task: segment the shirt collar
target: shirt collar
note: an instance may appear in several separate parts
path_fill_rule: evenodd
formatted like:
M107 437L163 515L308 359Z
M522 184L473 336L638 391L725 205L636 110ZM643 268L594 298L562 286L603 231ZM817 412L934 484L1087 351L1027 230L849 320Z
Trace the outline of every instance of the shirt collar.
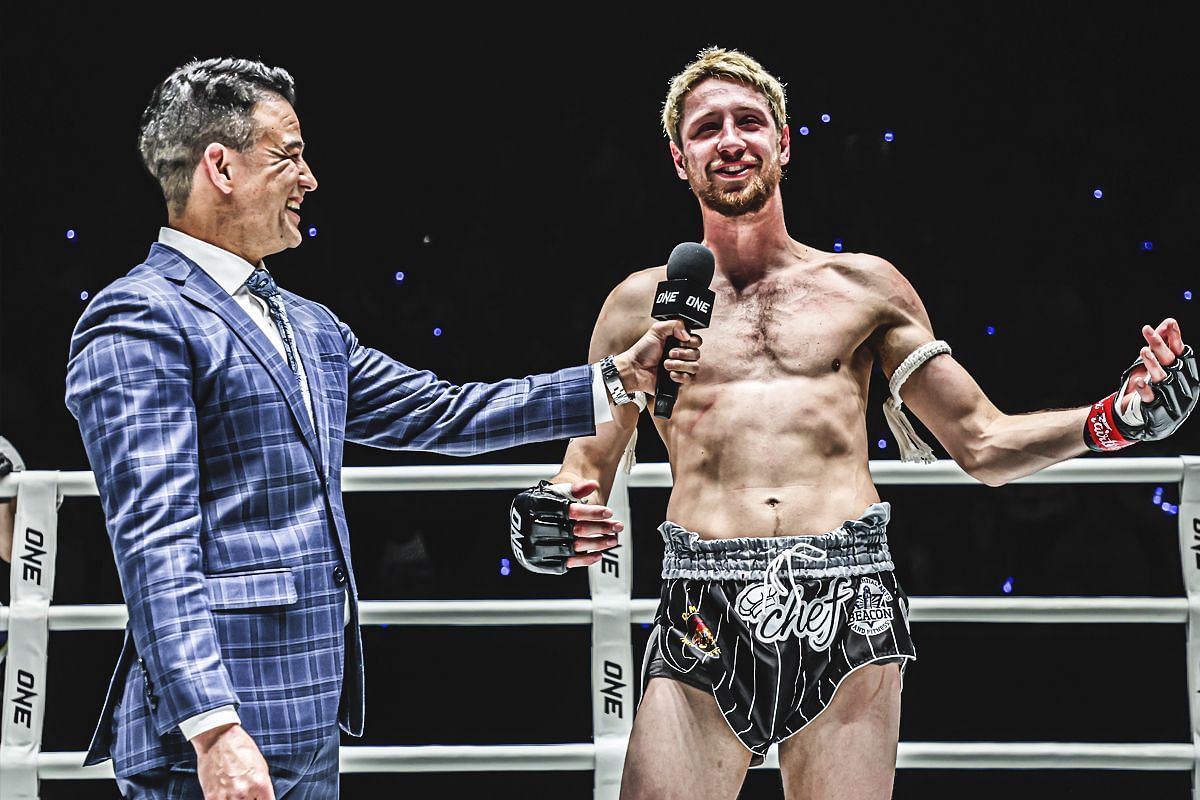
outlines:
M179 251L200 266L214 281L231 295L238 291L253 272L256 267L237 255L172 228L160 227L158 241ZM260 266L265 267L260 261Z

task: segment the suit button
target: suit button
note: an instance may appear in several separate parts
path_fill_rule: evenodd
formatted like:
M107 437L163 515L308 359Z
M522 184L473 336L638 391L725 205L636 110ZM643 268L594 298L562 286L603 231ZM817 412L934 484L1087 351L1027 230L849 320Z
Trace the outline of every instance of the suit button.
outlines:
M347 579L346 573L342 566L339 565L334 568L332 575L334 580L337 585L342 585L346 583Z

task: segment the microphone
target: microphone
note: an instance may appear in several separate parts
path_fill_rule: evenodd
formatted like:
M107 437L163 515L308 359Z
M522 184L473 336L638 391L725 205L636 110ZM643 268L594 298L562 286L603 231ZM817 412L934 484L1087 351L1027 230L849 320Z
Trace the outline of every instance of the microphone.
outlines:
M697 242L682 242L672 250L667 263L667 280L659 282L652 309L652 318L661 321L674 319L685 320L690 330L705 328L710 324L715 294L709 287L714 275L715 257L711 250ZM677 396L679 384L672 380L665 365L670 349L680 344L673 335L666 340L658 371L653 416L670 419Z

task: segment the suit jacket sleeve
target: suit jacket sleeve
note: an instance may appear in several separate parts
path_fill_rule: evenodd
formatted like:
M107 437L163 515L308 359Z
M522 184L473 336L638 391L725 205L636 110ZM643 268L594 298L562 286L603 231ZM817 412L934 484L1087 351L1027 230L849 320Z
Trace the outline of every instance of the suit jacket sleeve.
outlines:
M223 665L203 576L200 544L199 465L196 409L192 394L192 374L186 343L169 304L154 302L136 291L124 290L99 294L77 324L70 346L67 375L67 405L78 422L87 456L96 479L127 607L131 632L149 682L155 727L161 734L177 727L180 721L219 706L239 703L228 674Z
M549 373L488 383L474 382L457 385L440 379L432 372L413 369L372 348L362 346L346 324L338 322L348 359L346 436L349 440L381 448L419 450L467 456L534 442L563 439L595 434L591 366L579 365Z

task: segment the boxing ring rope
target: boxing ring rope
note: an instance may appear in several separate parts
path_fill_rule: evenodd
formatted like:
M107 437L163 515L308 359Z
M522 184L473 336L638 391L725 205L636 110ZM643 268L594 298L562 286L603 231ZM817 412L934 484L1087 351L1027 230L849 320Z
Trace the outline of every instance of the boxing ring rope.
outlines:
M1179 541L1186 597L911 597L911 622L1185 624L1187 636L1187 678L1191 743L953 742L899 742L897 768L956 769L1054 769L1191 771L1194 799L1200 780L1200 456L1165 458L1071 459L1014 482L1030 484L1117 483L1179 483ZM481 746L343 746L341 756L342 773L594 770L596 800L615 798L634 705L630 624L652 622L658 599L630 597L631 548L620 545L589 569L590 599L451 601L361 601L361 624L493 626L591 624L593 631L592 676L594 742L565 744L501 744ZM0 498L19 496L11 575L12 605L0 609L0 630L10 631L0 725L0 798L37 798L37 780L113 778L111 762L84 768L82 752L40 752L46 695L45 674L48 631L124 629L125 605L56 605L51 603L58 503L65 496L98 496L93 474L86 471L24 471L0 479ZM555 472L559 465L348 467L342 473L346 492L522 489ZM951 460L928 464L876 461L869 465L876 484L978 485ZM672 485L668 463L633 464L628 451L625 468L618 473L609 504L626 523L625 542L633 535L628 505L629 488L666 488ZM775 748L761 768L779 768Z

